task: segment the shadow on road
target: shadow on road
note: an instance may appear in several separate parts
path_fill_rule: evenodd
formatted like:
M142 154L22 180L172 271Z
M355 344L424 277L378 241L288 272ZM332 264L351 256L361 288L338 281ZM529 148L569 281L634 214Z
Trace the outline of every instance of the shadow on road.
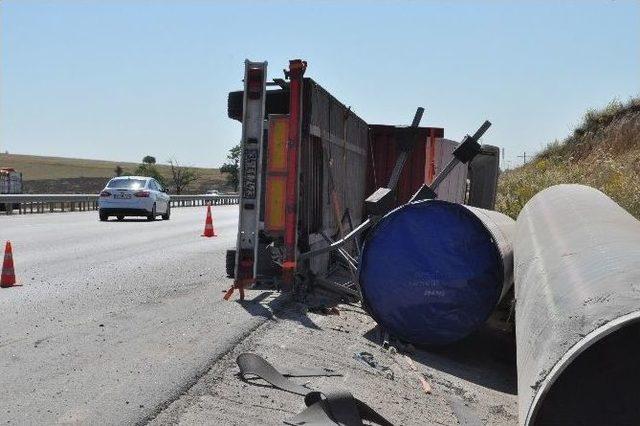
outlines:
M106 222L148 222L161 221L158 219L153 220L155 221L151 221L146 218L142 217L132 217L130 218L125 218L121 220L109 218Z
M497 391L513 395L517 395L517 380L515 342L512 335L502 330L485 325L484 327L473 333L463 340L444 347L425 347L417 349L410 355L414 360L432 368ZM367 332L364 337L377 344L382 344L382 333L377 326Z
M253 316L259 316L273 321L280 320L288 320L297 322L306 327L318 330L322 329L310 319L306 313L307 310L305 305L295 302L289 294L272 291L263 291L254 296L255 291L249 290L244 301L237 300L238 303L249 313Z

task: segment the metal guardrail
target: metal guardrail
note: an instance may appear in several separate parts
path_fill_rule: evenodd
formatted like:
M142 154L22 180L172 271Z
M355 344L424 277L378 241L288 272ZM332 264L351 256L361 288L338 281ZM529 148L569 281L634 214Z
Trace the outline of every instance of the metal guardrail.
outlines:
M18 214L75 211L98 210L98 200L99 196L96 194L0 194L0 211L3 211L6 215L13 214L16 209ZM235 195L220 195L202 194L200 195L171 195L171 207L185 207L206 205L210 201L212 205L225 205L238 204L239 200L239 196Z

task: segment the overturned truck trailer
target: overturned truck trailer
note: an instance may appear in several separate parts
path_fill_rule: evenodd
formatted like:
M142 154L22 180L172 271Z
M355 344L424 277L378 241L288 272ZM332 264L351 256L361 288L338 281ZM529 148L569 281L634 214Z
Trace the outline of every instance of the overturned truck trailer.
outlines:
M368 134L367 124L314 81L303 76L307 64L299 60L291 61L288 73L289 81L278 79L267 91L266 86L266 63L260 63L262 83L255 83L256 87L264 87L264 92L254 95L248 91L253 83L245 77L245 90L229 94L228 109L229 117L243 122L242 158L240 178L241 194L238 245L235 257L234 273L235 287L239 289L257 281L273 281L286 290L295 290L294 285L314 275L322 275L328 271L329 256L321 256L303 264L297 264L296 254L324 243L324 237L331 238L340 228L357 225L361 221L365 186ZM259 121L261 128L259 146L251 144L245 134L251 120ZM262 110L250 111L251 95L264 102ZM252 63L247 63L247 76L257 67ZM244 219L247 213L256 217L255 224Z
M340 263L350 263L351 273L340 287L340 291L359 298L353 266L359 254L359 245L356 239L338 250L300 260L297 255L324 247L357 227L365 219L364 200L379 186L387 180L396 156L395 147L407 132L405 127L381 125L371 126L312 79L305 77L306 63L300 60L292 60L284 78L276 78L267 83L267 62L245 62L245 90L230 92L228 100L228 117L242 122L240 177L240 214L237 248L227 254L227 271L234 279L234 286L224 297L229 298L235 288L239 290L242 299L244 287L257 282L271 282L288 291L300 291L310 284L333 285L334 281L327 279ZM398 183L396 205L402 204L424 183L428 183L448 159L457 143L444 140L444 128L418 127L409 167L405 167ZM468 168L460 167L444 184L451 186L450 190L441 191L445 200L463 203L468 196Z

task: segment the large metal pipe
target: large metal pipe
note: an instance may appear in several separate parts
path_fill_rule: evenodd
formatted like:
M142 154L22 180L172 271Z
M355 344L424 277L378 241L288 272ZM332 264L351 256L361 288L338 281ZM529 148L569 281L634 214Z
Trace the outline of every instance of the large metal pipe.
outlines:
M525 205L517 220L515 242L516 324L519 412L520 424L527 425L568 424L575 425L623 425L640 424L640 392L638 387L640 373L640 223L604 194L592 188L579 185L558 185L540 192Z
M359 279L364 302L372 317L389 333L409 342L424 345L441 345L451 343L464 337L484 323L513 282L513 263L511 237L516 223L511 218L499 213L438 200L423 200L404 205L384 216L370 231L366 239L359 264Z

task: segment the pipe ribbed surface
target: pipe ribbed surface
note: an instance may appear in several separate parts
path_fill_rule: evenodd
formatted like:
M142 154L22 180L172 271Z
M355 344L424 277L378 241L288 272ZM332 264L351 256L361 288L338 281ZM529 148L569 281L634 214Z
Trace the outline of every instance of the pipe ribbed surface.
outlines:
M640 375L640 222L598 190L580 185L559 185L541 191L527 203L518 217L514 242L519 413L520 424L529 425L566 424L577 425L640 424L640 393L637 386Z
M359 264L359 279L364 302L373 318L389 333L409 342L422 345L441 345L451 343L465 337L484 323L513 282L511 235L514 231L515 221L499 213L438 200L425 200L404 205L387 214L370 231L365 242Z

